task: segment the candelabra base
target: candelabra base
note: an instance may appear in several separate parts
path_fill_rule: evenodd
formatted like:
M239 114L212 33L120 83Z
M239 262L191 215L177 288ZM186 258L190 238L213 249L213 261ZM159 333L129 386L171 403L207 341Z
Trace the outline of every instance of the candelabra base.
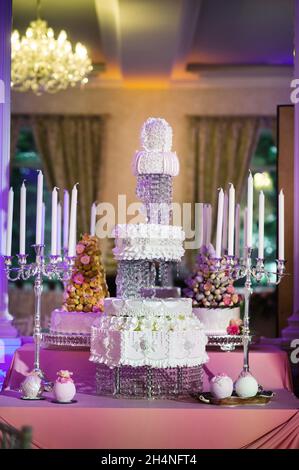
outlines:
M33 401L44 400L47 398L45 397L41 395L42 396L33 397L35 398L25 396L21 396L20 399L22 400L29 401Z
M54 384L55 383L47 379L43 371L39 368L34 368L33 371L35 374L39 376L41 380L41 384L44 391L48 392L52 391Z

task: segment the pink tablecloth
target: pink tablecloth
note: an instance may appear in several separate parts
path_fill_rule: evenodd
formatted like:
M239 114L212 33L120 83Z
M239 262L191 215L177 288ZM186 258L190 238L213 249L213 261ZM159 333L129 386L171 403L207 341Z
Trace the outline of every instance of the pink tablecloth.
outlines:
M0 420L17 427L27 424L33 426L33 445L38 448L97 448L108 449L145 448L172 449L255 448L278 449L299 448L299 402L290 391L280 390L269 404L264 406L247 406L231 408L205 405L192 401L156 401L116 399L82 394L77 395L77 403L70 405L57 405L49 401L27 402L18 399L16 392L6 392L0 396Z
M292 390L292 384L290 370L287 353L274 347L266 346L257 346L252 348L250 355L250 361L251 371L257 379L260 384L266 389L283 389ZM67 369L73 371L78 391L91 394L95 393L95 365L88 361L89 355L89 351L63 351L44 349L41 352L41 365L47 376L51 380L55 379L57 370L62 369ZM218 350L209 351L209 362L205 367L205 381L204 388L208 390L208 381L211 376L221 372L225 372L235 380L242 368L242 350L239 349L233 352L222 352ZM33 364L33 344L26 344L16 351L9 371L3 386L3 390L17 390L24 378L32 368Z

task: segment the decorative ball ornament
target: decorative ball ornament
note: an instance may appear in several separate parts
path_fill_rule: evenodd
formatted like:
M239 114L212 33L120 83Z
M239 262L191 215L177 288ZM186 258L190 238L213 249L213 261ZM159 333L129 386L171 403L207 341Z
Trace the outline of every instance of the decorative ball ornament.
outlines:
M64 403L68 403L72 401L76 393L76 388L74 383L71 377L73 373L66 370L61 370L57 373L58 377L55 382L53 390L55 398L58 402Z
M34 372L31 372L22 383L21 385L21 389L23 396L23 398L31 399L35 399L39 397L42 394L43 390L42 382L40 376Z
M235 391L238 396L242 398L248 398L256 396L258 389L259 388L258 383L254 377L249 373L245 373L247 374L242 374L237 380L235 384Z
M172 147L172 130L171 126L167 122L167 121L161 118L148 118L146 122L143 124L141 132L141 144L144 150L148 151L165 152L170 152Z
M225 374L221 374L213 377L210 382L210 391L213 396L218 399L223 399L231 396L233 391L233 381L230 377Z

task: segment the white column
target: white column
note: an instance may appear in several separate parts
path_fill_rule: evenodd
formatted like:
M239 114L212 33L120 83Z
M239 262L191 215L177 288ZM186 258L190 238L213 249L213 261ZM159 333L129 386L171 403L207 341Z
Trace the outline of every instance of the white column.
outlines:
M0 99L0 192L1 196L0 217L0 252L4 255L6 242L7 214L8 194L10 182L10 57L11 53L10 48L10 41L12 17L12 4L11 0L0 0ZM1 344L4 349L4 359L4 363L9 364L9 359L15 348L20 344L20 340L16 339L17 333L16 329L11 324L12 317L8 310L8 283L3 268L3 260L0 256L0 332ZM3 360L0 356L0 361L3 362Z

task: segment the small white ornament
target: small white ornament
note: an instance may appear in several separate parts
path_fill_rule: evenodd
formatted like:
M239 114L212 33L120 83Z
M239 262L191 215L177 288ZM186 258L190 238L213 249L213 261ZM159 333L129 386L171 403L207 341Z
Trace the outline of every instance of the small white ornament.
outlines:
M37 374L31 373L32 374L28 375L21 385L21 390L24 398L33 399L37 398L42 392L43 390L42 386L41 379Z
M212 378L210 382L210 391L213 396L218 399L223 399L231 396L233 391L233 381L230 377L225 374L220 374L222 375L217 375Z
M236 393L239 397L246 398L253 397L257 394L258 390L258 383L254 377L250 374L246 374L238 378L235 384L235 389Z
M68 403L72 401L76 393L76 388L74 383L71 378L72 372L62 370L57 373L58 377L54 385L53 391L56 400L62 403Z

